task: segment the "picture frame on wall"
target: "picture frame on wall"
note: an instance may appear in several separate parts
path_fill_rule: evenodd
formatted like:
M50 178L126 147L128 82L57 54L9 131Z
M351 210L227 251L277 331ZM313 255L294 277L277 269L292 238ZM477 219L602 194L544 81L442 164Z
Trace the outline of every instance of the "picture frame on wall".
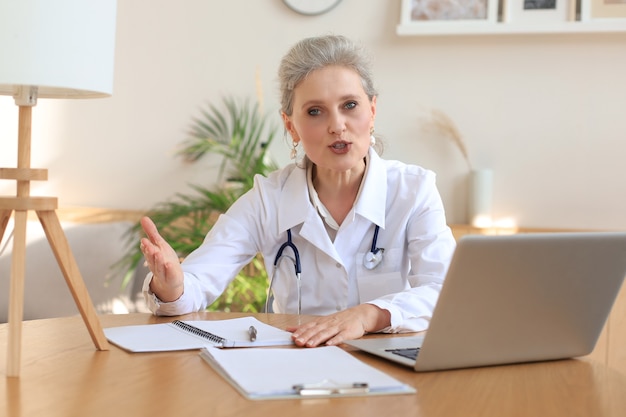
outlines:
M617 20L626 19L626 0L581 0L581 21L589 21L612 20L610 19Z
M502 20L506 23L542 24L568 22L576 20L576 0L503 0Z
M400 27L408 31L454 30L454 28L496 24L498 19L498 0L402 0L401 11Z

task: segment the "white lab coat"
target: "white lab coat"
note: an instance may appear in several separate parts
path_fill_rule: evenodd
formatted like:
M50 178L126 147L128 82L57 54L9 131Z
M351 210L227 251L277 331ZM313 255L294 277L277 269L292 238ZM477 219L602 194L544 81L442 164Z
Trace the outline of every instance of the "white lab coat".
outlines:
M321 218L309 197L305 170L292 164L265 177L257 176L253 188L232 205L218 220L206 237L203 244L186 258L182 264L184 275L184 294L176 302L162 303L149 291L150 273L143 285L149 308L157 315L176 315L204 309L218 297L241 269L259 252L263 255L267 270L271 274L277 250L287 239L287 230L291 228L293 241L297 247L301 258L302 314L327 315L367 301L391 312L391 325L385 332L419 331L427 328L455 246L455 241L446 222L443 205L435 183L435 173L417 166L383 159L370 149L369 161L361 191L353 209L342 223L332 243ZM274 300L273 311L277 313L297 313L297 289L293 262L281 262L273 283ZM363 258L371 247L375 224L380 226L377 247L384 248L383 260L373 271L363 267Z

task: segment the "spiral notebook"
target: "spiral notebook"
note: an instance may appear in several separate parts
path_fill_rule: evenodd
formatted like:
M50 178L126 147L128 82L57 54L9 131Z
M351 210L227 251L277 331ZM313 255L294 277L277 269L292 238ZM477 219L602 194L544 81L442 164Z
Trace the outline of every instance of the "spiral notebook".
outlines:
M114 327L104 329L105 335L110 342L130 352L155 352L200 349L204 347L213 346L224 348L241 347L255 347L289 345L293 344L291 333L273 326L264 323L252 316L222 320L182 321L178 320L168 323ZM251 341L250 329L251 325L256 331L255 337Z

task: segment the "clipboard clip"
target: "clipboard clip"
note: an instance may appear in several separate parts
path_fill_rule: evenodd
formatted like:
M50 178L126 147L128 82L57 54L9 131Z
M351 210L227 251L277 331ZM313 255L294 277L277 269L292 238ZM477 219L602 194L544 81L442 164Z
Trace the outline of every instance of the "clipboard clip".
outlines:
M328 381L324 381L314 384L299 384L293 385L293 388L299 396L318 396L341 395L348 395L365 394L369 392L369 387L368 383L357 382L352 384L342 385L333 385L333 383Z

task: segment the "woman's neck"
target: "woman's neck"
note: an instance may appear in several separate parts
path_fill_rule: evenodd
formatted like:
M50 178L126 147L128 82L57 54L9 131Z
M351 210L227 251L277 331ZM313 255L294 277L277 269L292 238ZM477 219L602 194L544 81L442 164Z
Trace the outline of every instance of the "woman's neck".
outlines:
M335 221L340 225L351 210L354 204L360 188L365 172L365 162L355 169L343 172L339 172L327 170L320 170L317 166L313 166L312 177L314 187L320 200L332 216Z

